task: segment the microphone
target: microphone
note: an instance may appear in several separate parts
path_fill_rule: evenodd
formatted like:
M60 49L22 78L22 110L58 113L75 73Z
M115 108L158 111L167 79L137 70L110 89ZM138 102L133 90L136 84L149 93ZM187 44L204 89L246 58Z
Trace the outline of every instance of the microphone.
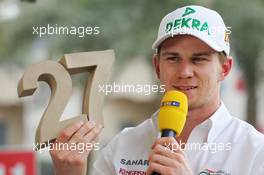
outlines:
M158 124L159 130L162 132L161 137L175 137L179 136L182 131L185 124L187 114L188 110L188 104L187 97L184 93L177 91L173 90L171 91L167 91L162 99L161 104L160 110L158 114ZM152 175L160 175L159 173L153 172Z

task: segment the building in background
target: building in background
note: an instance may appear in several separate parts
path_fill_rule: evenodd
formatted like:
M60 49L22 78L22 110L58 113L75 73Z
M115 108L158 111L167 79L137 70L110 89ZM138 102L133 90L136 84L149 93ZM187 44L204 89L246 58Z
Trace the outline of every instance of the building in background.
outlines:
M17 76L17 72L12 72L14 71L4 69L0 69L0 124L0 147L3 147L7 145L19 145L24 143L24 124L23 107L22 103L17 97L16 92L16 88L17 82L15 78Z
M50 88L44 83L39 83L39 87L33 96L19 99L16 92L18 80L21 79L22 71L15 68L5 69L0 70L0 79L1 83L0 92L0 141L1 146L12 148L20 148L32 150L33 146L36 128L43 113L48 103L50 95ZM147 95L143 93L131 92L112 92L105 97L104 118L105 127L101 139L101 148L105 146L111 139L115 135L125 127L135 126L149 117L158 109L162 93L151 93ZM124 65L115 75L108 84L127 85L157 85L158 81L149 60L139 57L131 60ZM224 82L222 89L222 98L227 107L233 115L243 120L245 119L246 92L241 73L235 65L230 74ZM73 86L73 94L63 114L62 120L77 115L81 113L82 99L82 92L81 88ZM46 174L52 174L52 169L51 160L48 151L42 153L38 153L37 156L39 164L39 169ZM259 106L263 105L263 94L259 92ZM258 116L263 116L264 112L263 108L259 108ZM259 118L259 122L260 126L264 126L263 118Z

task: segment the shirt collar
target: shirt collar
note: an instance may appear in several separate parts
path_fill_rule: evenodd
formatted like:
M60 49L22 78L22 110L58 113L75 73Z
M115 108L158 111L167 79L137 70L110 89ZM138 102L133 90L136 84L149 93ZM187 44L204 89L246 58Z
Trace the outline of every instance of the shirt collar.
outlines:
M153 115L152 113L151 119L154 126L155 138L153 139L155 139L159 138L161 134L160 134L158 126L158 116L159 108Z
M231 117L232 118L230 114L225 106L223 102L222 101L220 106L212 116L208 119L205 122L209 122L209 125L210 127L207 139L207 142L213 142L217 137L223 133L224 129L228 126L231 121ZM205 123L204 122L202 124L200 124L201 126Z

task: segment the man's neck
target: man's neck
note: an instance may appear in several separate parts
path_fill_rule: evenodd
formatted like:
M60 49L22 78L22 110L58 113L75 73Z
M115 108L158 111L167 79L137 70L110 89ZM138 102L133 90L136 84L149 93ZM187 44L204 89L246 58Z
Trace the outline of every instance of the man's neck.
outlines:
M182 132L179 137L176 138L177 142L181 141L181 143L186 143L192 131L195 127L211 117L214 112L219 108L220 104L220 100L213 103L205 105L204 105L198 108L189 109L185 125Z

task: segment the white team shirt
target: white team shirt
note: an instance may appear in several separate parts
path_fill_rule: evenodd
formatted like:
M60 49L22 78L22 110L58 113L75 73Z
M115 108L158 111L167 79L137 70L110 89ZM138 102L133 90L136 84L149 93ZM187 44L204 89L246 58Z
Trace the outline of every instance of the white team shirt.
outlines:
M264 135L255 130L251 125L230 115L223 103L222 103L215 113L208 119L193 129L185 146L184 154L195 175L264 175ZM139 125L133 128L126 128L120 133L102 150L101 154L94 164L94 175L145 175L145 172L148 166L148 157L151 151L151 146L160 135L157 126L157 112L148 119Z

